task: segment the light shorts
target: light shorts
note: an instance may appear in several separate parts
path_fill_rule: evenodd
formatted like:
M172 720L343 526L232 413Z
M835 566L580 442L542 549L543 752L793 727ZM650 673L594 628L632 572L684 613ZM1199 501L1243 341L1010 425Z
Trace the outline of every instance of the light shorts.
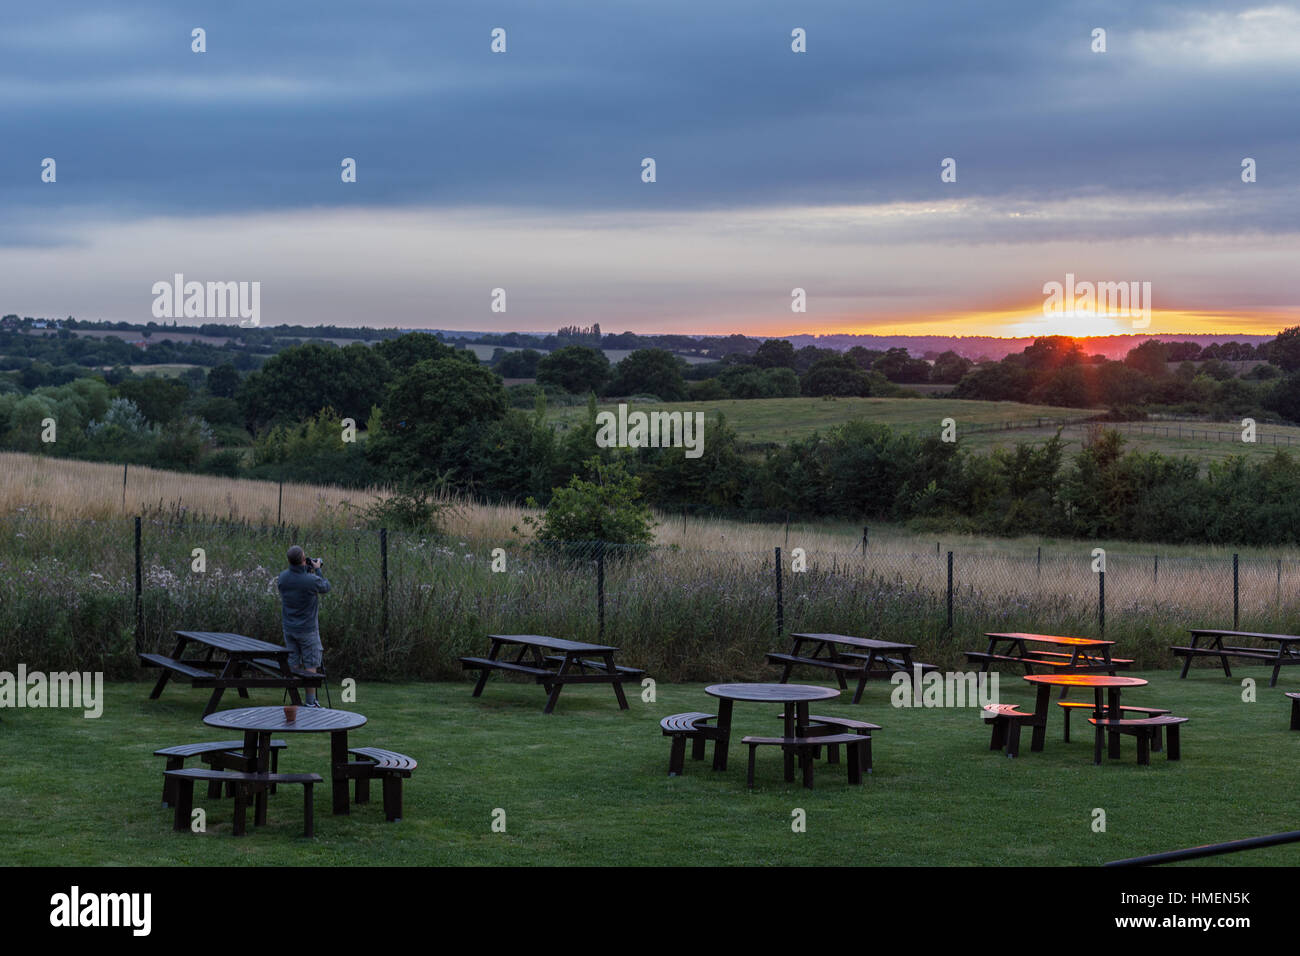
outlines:
M285 644L289 651L288 660L291 667L297 669L316 669L320 667L323 656L323 648L318 630L308 634L295 635L283 633Z

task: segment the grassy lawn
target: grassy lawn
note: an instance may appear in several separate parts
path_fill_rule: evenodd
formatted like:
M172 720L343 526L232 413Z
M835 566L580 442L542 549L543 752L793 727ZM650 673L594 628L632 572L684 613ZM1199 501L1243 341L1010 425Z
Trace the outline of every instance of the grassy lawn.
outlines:
M416 756L421 765L405 787L405 820L386 825L377 785L370 803L344 818L330 815L329 782L316 791L317 839L301 838L301 790L289 787L271 798L268 826L232 839L229 800L209 801L200 786L195 802L209 811L207 834L173 834L170 811L160 808L162 760L150 754L157 747L224 736L200 723L206 692L170 685L159 701L149 701L147 683L111 684L101 719L89 720L70 710L4 710L0 729L5 739L5 772L0 779L0 865L352 865L719 864L896 865L1094 865L1110 859L1294 829L1294 760L1300 735L1288 731L1288 704L1261 668L1241 669L1259 683L1259 702L1243 704L1239 681L1203 667L1181 682L1172 671L1142 673L1152 684L1125 695L1125 702L1168 706L1193 720L1184 727L1182 762L1169 764L1159 753L1147 769L1135 766L1133 738L1125 738L1123 760L1094 768L1086 722L1075 714L1073 742L1062 744L1060 712L1051 714L1045 751L1030 754L1027 731L1019 760L988 751L988 733L972 710L894 710L885 683L871 686L861 707L838 702L814 710L872 720L886 728L875 737L875 771L861 788L848 787L841 768L819 762L816 791L782 782L780 754L767 747L759 755L757 790L746 791L744 733L779 733L775 706L737 704L729 769L720 775L688 759L685 777L667 778L668 740L659 734L658 718L680 710L717 710L700 685L659 685L657 702L619 711L607 687L569 687L553 716L543 716L541 688L493 679L480 700L471 700L469 683L361 684L353 709L370 718L349 743L384 746ZM328 735L288 735L281 770L327 774ZM1206 865L1295 865L1297 850L1285 847L1205 860ZM1032 705L1030 688L1016 676L1005 675L1002 699ZM793 833L790 814L798 807L807 813L807 832ZM251 704L279 704L279 693L253 690ZM1094 807L1107 813L1106 833L1091 831ZM495 807L506 811L506 833L490 828Z
M906 430L932 429L937 437L943 418L951 417L956 420L959 437L963 426L1046 420L1077 420L1096 414L1093 410L1005 402L975 401L940 398L790 398L710 401L655 404L647 409L704 413L706 422L712 422L720 411L742 441L786 443L852 420L867 420ZM552 409L552 420L565 425L582 421L587 413L585 407ZM600 408L615 410L617 402L601 404ZM1017 430L1005 433L1012 436L1022 434Z

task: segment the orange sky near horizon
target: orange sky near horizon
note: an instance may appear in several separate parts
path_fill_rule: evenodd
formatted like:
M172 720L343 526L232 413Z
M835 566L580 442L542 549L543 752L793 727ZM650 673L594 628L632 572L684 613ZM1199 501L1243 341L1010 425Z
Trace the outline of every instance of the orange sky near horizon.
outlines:
M838 316L817 322L816 334L932 335L947 336L984 336L1006 338L1064 335L1079 338L1119 335L1225 335L1242 334L1271 336L1290 326L1300 324L1300 313L1253 313L1245 310L1231 313L1165 310L1153 310L1148 326L1141 319L1090 312L1044 314L1040 305L1017 310L927 316L923 319L902 317L864 321L858 316ZM750 327L745 334L772 335L809 334L814 330L773 322Z

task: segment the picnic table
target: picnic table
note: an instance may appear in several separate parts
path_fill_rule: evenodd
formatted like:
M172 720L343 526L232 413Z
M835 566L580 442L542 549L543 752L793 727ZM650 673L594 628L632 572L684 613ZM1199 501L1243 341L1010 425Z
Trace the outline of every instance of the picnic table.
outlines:
M150 694L150 699L157 699L173 675L189 679L193 688L212 688L212 694L203 714L208 715L215 711L226 689L235 688L241 698L248 698L248 688L259 687L286 688L293 704L301 704L297 688L321 686L324 676L290 668L288 648L235 633L198 631L175 631L178 640L170 656L148 653L139 653L143 666L162 668L161 674ZM198 645L197 656L185 657L187 645Z
M982 662L981 672L987 672L992 663L1017 663L1023 666L1026 674L1032 674L1035 666L1075 673L1104 672L1113 676L1117 668L1127 668L1133 660L1111 658L1111 648L1117 642L1098 639L1020 632L986 632L989 643L986 651L966 651L965 655L969 663ZM1030 647L1031 643L1060 649L1044 650Z
M1275 687L1282 666L1300 663L1300 655L1295 646L1300 643L1300 636L1215 629L1195 628L1189 630L1192 636L1190 647L1175 646L1170 648L1174 654L1186 658L1179 678L1186 678L1193 658L1198 656L1219 657L1225 676L1230 677L1229 656L1272 663L1273 668L1269 686ZM1226 646L1222 643L1225 638L1258 640L1278 644L1277 649L1256 647ZM1202 638L1210 638L1209 643L1203 647L1198 644Z
M715 741L713 770L726 770L730 738L733 701L769 703L783 703L784 738L797 738L805 736L810 724L808 705L810 701L832 699L839 696L839 690L811 685L779 683L733 683L712 685L705 688L706 693L720 700L717 724L718 735ZM786 780L793 779L793 762L791 754L786 752Z
M1149 682L1140 678L1099 674L1059 673L1055 674L1026 674L1023 679L1037 687L1037 697L1034 711L1035 717L1031 747L1031 751L1042 751L1044 742L1052 686L1091 688L1094 692L1094 718L1103 719L1107 713L1118 716L1121 712L1121 693L1123 688L1145 686ZM1110 736L1109 757L1119 757L1119 735L1112 732ZM1103 690L1108 697L1103 704Z
M808 666L833 671L841 689L847 689L846 675L860 678L851 703L859 704L867 681L872 678L887 678L898 672L912 673L917 665L925 672L938 669L932 664L913 664L911 653L915 645L829 633L791 633L792 644L789 653L770 652L765 656L770 663L783 667L780 683L787 684L794 666Z
M205 715L204 723L213 727L243 732L244 738L244 756L256 759L256 773L267 773L270 765L272 735L284 733L331 733L331 769L333 814L349 814L348 780L351 776L365 772L365 766L349 761L347 731L363 726L367 719L359 713L330 709L299 708L294 721L286 720L283 706L263 706L222 711ZM266 789L256 794L254 825L264 825L266 821Z
M482 671L471 696L479 697L491 672L497 670L528 675L548 691L548 699L543 712L549 714L553 712L562 689L566 684L611 683L620 708L626 710L629 706L622 687L623 682L640 680L646 673L641 669L617 665L612 658L619 648L539 635L488 635L493 645L487 658L461 657L462 669ZM519 647L513 661L501 658L502 650Z

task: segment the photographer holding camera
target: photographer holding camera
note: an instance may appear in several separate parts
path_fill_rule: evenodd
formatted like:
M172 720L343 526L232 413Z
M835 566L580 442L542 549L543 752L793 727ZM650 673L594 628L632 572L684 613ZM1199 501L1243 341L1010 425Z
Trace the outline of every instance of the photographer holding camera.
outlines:
M282 601L282 625L285 645L289 648L289 662L291 667L313 673L321 666L323 652L318 623L318 596L331 591L330 583L319 573L323 563L320 559L309 559L300 546L294 545L287 552L289 567L278 576L277 585ZM315 689L307 688L304 706L320 708Z

